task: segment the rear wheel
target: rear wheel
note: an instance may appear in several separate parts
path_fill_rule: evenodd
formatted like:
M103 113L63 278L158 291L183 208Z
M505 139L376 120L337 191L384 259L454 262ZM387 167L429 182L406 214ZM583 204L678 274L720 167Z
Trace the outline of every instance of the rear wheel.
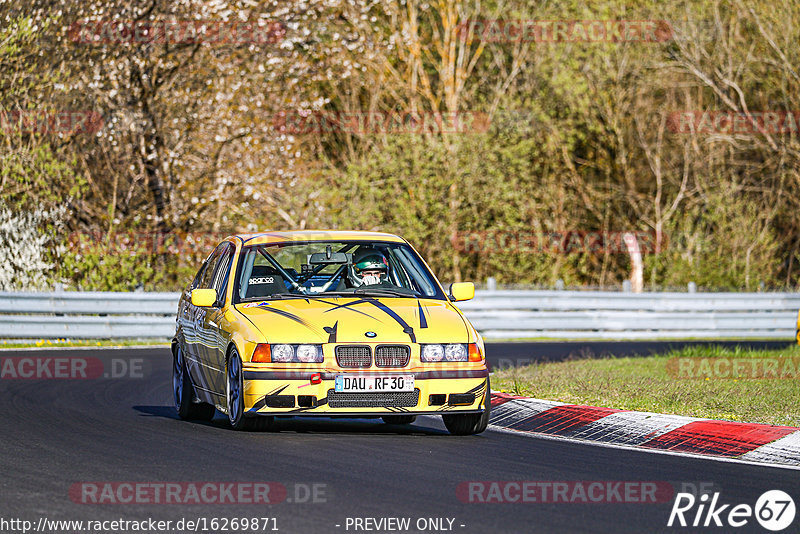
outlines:
M250 430L254 431L267 430L272 424L275 418L268 416L249 416L244 413L244 394L242 364L241 360L235 348L231 350L227 363L226 378L226 391L229 423L234 430Z
M488 425L491 405L490 400L491 396L490 391L489 379L487 379L484 413L478 414L447 414L443 415L443 421L448 431L454 435L471 435L484 432Z
M404 425L413 423L416 419L416 415L387 415L381 417L384 423L394 425Z
M198 419L205 420L210 420L214 417L215 410L214 406L206 403L200 403L194 402L192 385L187 370L186 364L180 344L176 344L173 349L173 396L176 409L180 418L184 420Z

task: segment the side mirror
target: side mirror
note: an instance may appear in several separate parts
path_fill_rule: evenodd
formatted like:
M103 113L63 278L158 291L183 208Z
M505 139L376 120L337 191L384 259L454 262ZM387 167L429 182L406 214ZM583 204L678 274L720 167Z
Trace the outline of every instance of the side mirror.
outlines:
M461 282L457 283L450 284L450 298L454 301L464 301L472 299L475 294L475 288L473 282Z
M191 303L196 306L201 307L211 307L216 303L217 299L216 291L213 289L194 289L191 293Z

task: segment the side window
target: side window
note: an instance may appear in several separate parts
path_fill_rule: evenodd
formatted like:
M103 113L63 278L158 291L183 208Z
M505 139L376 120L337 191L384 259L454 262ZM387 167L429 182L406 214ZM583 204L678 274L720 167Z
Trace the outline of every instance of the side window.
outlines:
M198 288L207 289L211 289L214 278L215 271L223 252L227 246L227 243L221 243L214 251L206 263L206 267L197 286Z
M204 261L194 278L191 285L191 289L196 289L199 285L205 268L207 264L208 263Z
M217 292L219 302L223 302L225 297L225 291L229 277L234 250L234 246L228 243L222 254L221 258L217 266L212 286Z

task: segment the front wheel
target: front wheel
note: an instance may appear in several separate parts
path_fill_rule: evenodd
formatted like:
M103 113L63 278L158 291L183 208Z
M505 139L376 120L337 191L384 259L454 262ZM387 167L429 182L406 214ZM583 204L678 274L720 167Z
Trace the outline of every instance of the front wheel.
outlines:
M227 362L226 381L226 392L229 423L234 430L266 430L272 425L273 417L263 416L247 416L244 412L244 394L242 364L241 360L236 349L232 349Z
M443 415L443 421L445 426L450 433L454 435L469 435L478 434L486 430L489 420L491 405L491 392L488 377L487 379L484 413L478 414L447 414Z

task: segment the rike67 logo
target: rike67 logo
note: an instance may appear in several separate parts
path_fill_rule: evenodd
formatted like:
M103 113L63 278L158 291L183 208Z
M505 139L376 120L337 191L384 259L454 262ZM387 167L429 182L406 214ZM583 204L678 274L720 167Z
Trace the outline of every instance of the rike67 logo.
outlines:
M786 492L779 490L771 490L762 494L756 501L754 507L746 503L734 504L729 503L723 504L720 499L720 492L716 492L711 496L703 493L698 499L692 493L678 493L669 516L667 526L692 527L731 527L738 528L752 523L753 518L764 528L770 531L782 531L791 525L795 519L796 509L794 501Z

